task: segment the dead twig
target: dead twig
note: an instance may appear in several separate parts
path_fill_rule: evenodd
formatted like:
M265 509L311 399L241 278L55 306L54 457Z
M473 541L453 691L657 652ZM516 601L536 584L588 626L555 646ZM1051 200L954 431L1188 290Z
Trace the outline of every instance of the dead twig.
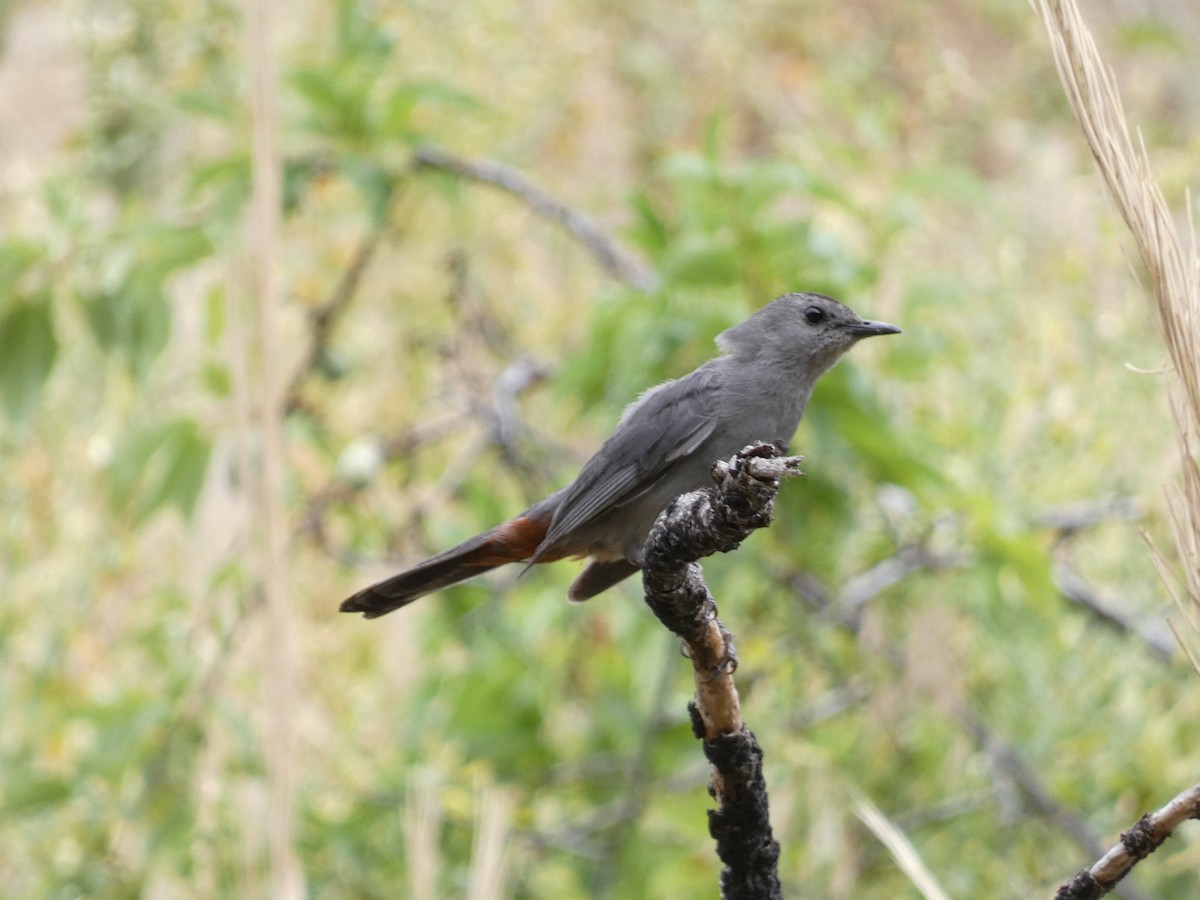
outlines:
M462 158L438 147L426 146L415 151L414 160L417 166L449 172L464 178L496 187L522 200L536 213L561 225L581 242L592 254L605 272L636 289L645 292L653 291L659 282L656 274L630 251L622 247L589 216L564 202L531 181L526 175L514 168L492 160Z
M1177 646L1168 628L1154 628L1162 623L1157 619L1153 622L1139 622L1113 600L1075 573L1065 560L1059 559L1052 567L1052 580L1063 597L1081 606L1101 622L1138 638L1160 661L1168 662L1174 657Z
M310 314L311 326L308 348L303 359L293 375L284 396L284 415L289 415L305 407L300 393L304 383L328 353L333 330L357 293L367 269L390 226L390 211L395 194L394 188L389 194L381 213L374 219L368 232L360 241L327 300Z
M1068 560L1070 543L1084 530L1114 520L1135 521L1141 517L1141 511L1130 497L1118 497L1109 499L1080 501L1051 509L1037 517L1037 524L1053 529L1054 561L1051 568L1051 577L1057 589L1064 598L1078 605L1102 623L1137 638L1162 662L1168 662L1173 658L1176 645L1169 629L1157 619L1140 622L1122 603L1080 576Z
M1151 854L1186 820L1200 818L1200 784L1196 784L1178 795L1157 811L1144 815L1127 831L1122 833L1119 842L1110 849L1093 865L1080 871L1056 892L1056 900L1094 900L1107 894L1138 862Z
M329 550L329 541L325 526L325 518L330 507L349 502L366 488L370 480L350 480L338 479L312 493L293 533L295 538L308 538L324 549ZM376 444L372 442L373 452L376 456L375 468L410 454L426 443L439 439L461 427L461 418L456 410L437 418L404 428Z
M1113 521L1137 521L1144 515L1132 497L1117 496L1109 498L1083 500L1048 508L1035 517L1035 525L1053 529L1056 533L1056 543L1061 543L1073 537L1082 530Z
M965 706L956 711L958 719L988 758L998 779L996 793L1013 795L1009 805L1027 804L1039 815L1065 831L1085 853L1097 857L1102 851L1102 843L1083 818L1057 801L1039 775L1022 757L1018 750L995 735L981 717ZM1125 885L1118 891L1125 900L1149 900L1135 885ZM1005 782L1009 783L1007 787L1000 787Z

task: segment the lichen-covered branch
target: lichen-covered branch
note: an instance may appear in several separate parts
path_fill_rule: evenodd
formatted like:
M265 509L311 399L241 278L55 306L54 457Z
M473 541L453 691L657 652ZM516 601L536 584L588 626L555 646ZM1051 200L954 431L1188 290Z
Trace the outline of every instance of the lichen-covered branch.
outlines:
M695 735L704 741L705 755L713 767L710 791L719 808L710 811L709 826L723 864L720 895L724 898L777 898L782 896L777 870L779 847L771 832L767 789L762 772L762 750L742 719L733 674L737 664L732 638L718 618L716 604L703 579L697 559L734 549L754 530L769 525L780 479L799 474L800 457L786 457L772 444L754 444L714 467L715 486L678 497L658 518L646 542L643 575L646 602L662 623L683 640L694 669L696 698L689 706Z

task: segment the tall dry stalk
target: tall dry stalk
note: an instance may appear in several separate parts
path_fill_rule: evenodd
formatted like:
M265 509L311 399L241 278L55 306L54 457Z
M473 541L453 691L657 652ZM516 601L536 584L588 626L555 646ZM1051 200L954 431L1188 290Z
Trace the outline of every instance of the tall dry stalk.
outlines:
M1167 489L1173 537L1184 574L1177 576L1157 548L1156 561L1182 615L1192 626L1191 649L1181 637L1180 642L1196 666L1200 637L1200 477L1195 452L1200 435L1200 266L1189 200L1187 238L1182 240L1159 186L1152 175L1144 143L1132 140L1112 70L1104 63L1074 0L1033 0L1047 31L1060 78L1109 194L1131 232L1151 286L1157 318L1172 365L1169 390L1182 469L1182 482Z
M439 797L440 780L434 769L420 769L411 775L408 782L406 801L403 808L403 830L408 879L408 897L412 900L437 900L437 882L441 866L438 841L442 818L442 810Z
M1191 626L1190 644L1176 629L1176 636L1198 672L1196 647L1200 640L1200 474L1194 452L1200 431L1200 263L1189 201L1187 242L1181 240L1162 193L1152 175L1144 144L1131 139L1112 70L1104 64L1074 0L1033 0L1047 30L1059 75L1109 194L1131 232L1151 285L1159 325L1171 362L1169 389L1183 480L1167 489L1173 537L1184 574L1178 578L1162 553L1155 549L1156 563L1181 613ZM1109 852L1060 887L1057 898L1091 898L1106 895L1136 863L1162 844L1182 821L1200 815L1200 784L1179 794L1160 811L1142 817Z
M264 642L262 666L266 712L264 750L268 776L267 830L271 896L283 900L304 897L303 879L294 848L293 821L296 746L293 635L287 588L286 552L287 530L284 491L283 411L278 344L279 267L282 164L278 144L278 71L275 0L251 0L248 12L247 48L251 59L252 177L249 216L252 273L257 325L259 443L261 450L258 514L262 540L261 579L267 607L270 638Z
M476 785L476 826L468 882L467 900L501 900L507 895L506 884L508 849L512 826L513 798L503 787L484 784L480 778Z

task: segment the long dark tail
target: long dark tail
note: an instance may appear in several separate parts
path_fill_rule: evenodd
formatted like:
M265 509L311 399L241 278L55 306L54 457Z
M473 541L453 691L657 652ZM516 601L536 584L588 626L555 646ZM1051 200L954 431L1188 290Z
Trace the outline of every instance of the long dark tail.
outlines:
M343 612L362 613L366 619L376 618L408 604L427 594L448 587L505 564L530 558L545 537L549 522L523 515L502 524L459 545L392 577L363 589L343 602L339 608Z

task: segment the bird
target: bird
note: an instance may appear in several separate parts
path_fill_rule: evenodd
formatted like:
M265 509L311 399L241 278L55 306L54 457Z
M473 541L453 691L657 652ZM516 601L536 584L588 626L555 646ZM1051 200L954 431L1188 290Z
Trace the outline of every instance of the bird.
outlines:
M902 333L896 325L863 319L840 301L818 292L785 293L715 338L720 353L683 377L649 388L626 408L613 432L571 482L510 519L404 571L362 589L342 603L339 610L375 619L429 594L509 563L544 564L570 557L589 560L568 591L568 600L585 601L641 570L643 546L657 516L675 497L710 484L712 465L757 441L786 447L794 435L817 381L857 342L867 337Z

